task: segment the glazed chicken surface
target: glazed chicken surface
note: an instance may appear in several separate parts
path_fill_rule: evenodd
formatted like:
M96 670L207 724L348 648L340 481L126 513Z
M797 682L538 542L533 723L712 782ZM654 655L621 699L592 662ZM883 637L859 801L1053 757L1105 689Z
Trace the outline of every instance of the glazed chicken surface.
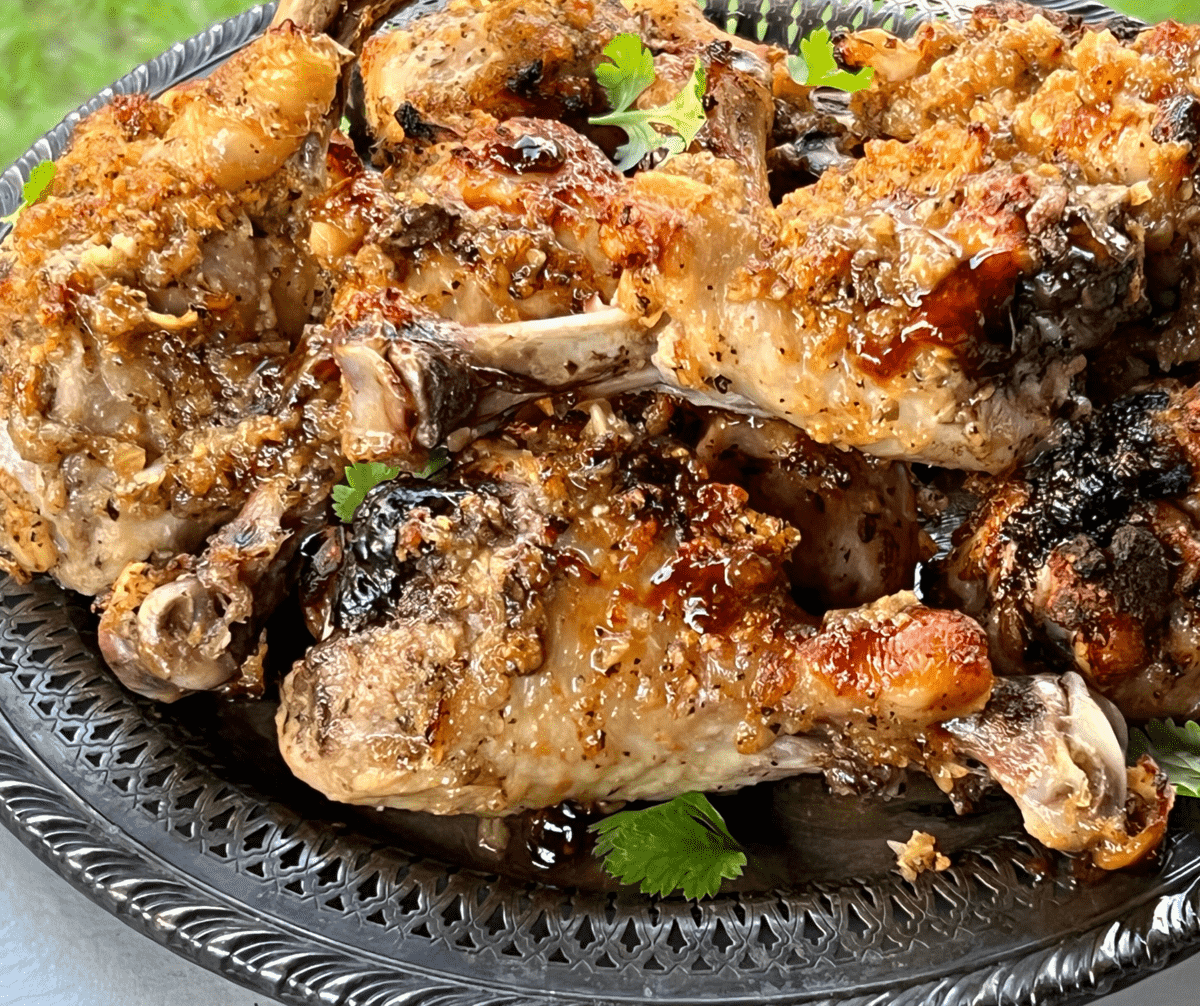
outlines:
M305 327L325 313L330 285L310 249L308 202L328 184L326 158L343 78L366 29L388 15L399 0L354 0L344 5L299 0L282 4L270 29L206 78L185 83L158 97L121 96L80 123L58 166L47 198L23 211L0 251L0 567L14 576L47 571L65 586L88 595L106 590L129 563L194 552L217 526L236 515L259 486L283 479L300 510L322 506L338 473L337 372L324 347L312 341Z
M1200 579L1196 374L1200 26L1104 31L1012 2L981 6L968 24L931 23L907 41L871 30L836 38L839 60L875 71L873 86L851 96L794 83L781 50L723 33L689 0L450 0L441 11L367 38L401 0L298 0L282 4L270 29L211 75L161 96L119 98L80 124L46 197L24 210L0 248L0 568L19 578L42 573L97 600L100 652L127 688L166 702L207 689L274 693L266 620L286 597L300 595L314 644L280 684L279 745L295 774L334 800L452 814L506 815L571 799L594 805L735 788L800 772L822 772L835 793L887 792L906 770L927 772L962 812L992 785L1009 793L1038 840L1113 869L1139 861L1161 841L1174 792L1150 760L1125 768L1126 717L1193 716L1200 707L1195 593ZM610 110L595 73L606 43L627 32L650 46L657 76L636 107L667 103L704 67L706 122L687 151L617 168L621 130L587 121ZM975 506L943 558L921 522L949 469ZM395 466L343 527L329 503L346 464ZM355 73L362 77L361 120L335 131ZM415 474L445 451L451 468L431 481Z
M449 476L433 484L404 479L373 489L348 532L332 534L315 562L308 603L318 642L284 682L278 721L281 749L293 773L336 800L379 806L496 816L557 803L667 798L692 790L721 790L806 771L824 771L837 789L871 788L884 768L923 767L949 792L981 765L1016 798L1032 834L1052 847L1135 859L1158 842L1169 796L1151 784L1150 825L1129 828L1127 772L1113 725L1079 679L1025 678L994 685L984 632L969 617L924 606L908 590L886 594L858 607L812 615L795 603L791 583L817 591L820 572L792 560L836 529L837 510L799 530L765 497L757 510L747 489L712 478L742 432L726 416L704 415L660 397L652 403L596 402L563 418L513 422L465 450ZM774 428L745 426L745 440L776 442L771 463L786 478L836 502L844 467L836 453ZM901 506L881 522L901 578L918 556ZM884 466L861 481L885 485L894 475Z
M273 29L205 80L154 100L139 96L120 98L84 121L59 165L48 199L24 211L0 254L0 354L4 360L0 392L4 566L11 573L49 572L64 585L90 595L107 588L127 564L160 553L189 552L244 503L249 488L265 477L290 476L297 492L322 498L333 480L333 400L317 375L321 353L302 334L315 306L319 280L297 204L320 187L323 170L320 132L348 54L327 37L285 25ZM303 91L286 86L299 76L309 84Z
M1196 236L1192 109L1199 95L1188 54L1200 46L1197 30L1166 26L1132 40L1047 20L1020 6L983 7L968 26L929 25L907 43L873 31L850 36L840 45L844 59L874 69L879 83L833 113L822 113L811 91L790 82L777 51L739 41L717 40L692 3L648 2L580 5L464 3L369 44L363 57L368 116L392 165L381 183L441 209L456 226L513 221L513 193L536 187L570 150L563 133L605 144L584 118L596 105L595 81L581 68L595 61L596 39L578 26L586 16L610 31L641 23L652 45L686 67L697 54L723 90L712 94L706 140L658 169L609 177L572 195L600 203L587 218L592 240L572 237L589 258L573 308L580 312L592 293L654 330L653 364L644 377L734 407L790 420L818 439L892 458L996 472L1013 463L1077 405L1082 373L1121 328L1149 325L1164 342L1154 366L1171 367L1196 358L1186 331L1166 319L1191 279L1186 249ZM442 279L448 316L459 312L456 283L498 285L489 242L460 238L459 271L445 258L453 239L433 251L425 241L397 268L411 290ZM536 240L499 302L517 319L527 297L540 317L556 257ZM819 179L796 186L763 184L763 156L782 184L785 164L806 164ZM455 112L436 83L452 74L472 108ZM435 164L470 151L477 164L467 175L448 175ZM619 236L636 233L639 256L631 261ZM606 243L604 227L616 215L617 238ZM509 34L507 18L520 6L519 30ZM648 106L664 96L653 87L642 97ZM810 156L826 140L825 157Z

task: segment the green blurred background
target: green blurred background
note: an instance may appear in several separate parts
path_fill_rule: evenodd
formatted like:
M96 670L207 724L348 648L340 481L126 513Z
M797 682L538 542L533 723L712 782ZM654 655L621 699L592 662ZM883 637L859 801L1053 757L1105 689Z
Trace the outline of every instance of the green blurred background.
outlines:
M0 167L10 163L75 106L140 63L211 24L249 8L245 0L106 0L80 3L75 0L0 0L0 61L9 82L0 105ZM1111 6L1153 22L1174 16L1177 20L1200 21L1200 0L1109 0Z

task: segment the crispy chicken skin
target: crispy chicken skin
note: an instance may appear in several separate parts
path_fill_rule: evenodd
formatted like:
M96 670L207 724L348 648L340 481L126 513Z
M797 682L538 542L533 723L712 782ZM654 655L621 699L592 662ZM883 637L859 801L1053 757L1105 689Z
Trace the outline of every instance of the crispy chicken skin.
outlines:
M508 1L490 4L453 2L442 11L401 30L380 33L365 44L361 60L366 116L374 136L391 148L449 138L463 138L474 127L523 116L562 119L573 116L577 125L604 110L604 92L593 75L603 48L617 33L636 31L641 25L617 2L574 0L564 3Z
M337 563L320 562L324 582L312 593L311 618L320 641L283 686L281 745L295 772L335 798L454 812L505 813L567 799L624 799L735 785L820 765L821 743L787 740L772 748L778 730L795 735L821 718L866 720L856 709L860 690L895 683L871 712L886 720L900 709L919 718L940 715L930 705L970 714L985 703L992 679L977 627L952 615L908 614L913 601L882 600L878 610L829 615L835 629L819 637L819 621L793 602L785 568L801 537L789 523L749 508L746 490L706 479L706 466L688 445L702 420L660 398L643 410L635 400L623 411L597 401L589 413L513 425L465 450L450 476L433 485L399 481L380 487L363 504L345 541L329 540ZM903 627L913 643L930 641L968 653L971 671L955 684L898 662L854 681L838 670L836 647L864 635L874 623L883 626L880 646ZM795 686L796 660L805 653L806 688L815 708L806 708Z
M308 158L301 149L331 103L345 55L331 40L287 24L252 44L208 79L154 102L141 96L119 99L80 124L45 200L22 214L4 248L0 295L0 414L0 452L4 454L5 569L18 575L49 570L64 585L91 595L109 585L128 562L195 547L218 521L237 512L253 475L308 471L318 478L329 467L311 433L332 421L317 399L305 416L301 328L308 320L317 276L288 194L318 186L322 159L319 145ZM309 83L305 89L284 86L299 75Z
M320 313L324 285L307 243L306 201L325 185L325 149L342 71L353 54L321 31L330 13L303 3L210 75L153 98L123 96L80 123L44 200L24 211L0 251L0 499L0 566L15 576L48 571L64 585L89 595L107 588L128 563L194 550L218 523L233 517L262 482L287 476L301 497L323 499L335 478L337 373L302 331ZM365 12L387 13L379 4L349 4L332 28Z
M805 331L809 365L824 383L811 385L810 398L823 412L800 423L820 439L840 439L870 450L961 468L1002 469L1044 433L1071 393L1071 375L1122 327L1157 312L1147 287L1178 290L1178 281L1162 281L1192 238L1198 208L1191 180L1197 154L1180 105L1195 104L1197 85L1157 51L1152 36L1124 44L1108 33L1060 27L1011 3L998 10L982 7L965 29L935 22L907 43L874 31L849 36L840 49L849 62L874 67L878 83L851 98L852 132L864 142L861 159L829 168L816 183L785 195L779 208L783 229L757 289L768 289L781 274ZM759 379L767 365L753 368L754 395L735 380L733 388L762 403L773 387L783 400L795 350L776 337L775 383ZM718 370L695 351L688 335L686 360L710 374ZM746 347L736 342L739 363L746 366ZM766 355L771 339L760 341L757 352Z
M773 121L773 63L779 53L719 30L705 18L699 6L684 0L570 0L564 4L540 0L504 0L498 3L461 0L405 29L378 35L365 46L361 63L368 123L385 150L403 163L431 143L463 140L474 131L514 118L556 119L612 151L621 136L614 128L589 126L586 118L608 111L606 97L593 72L607 43L619 33L636 33L655 54L655 81L637 98L633 108L651 108L669 102L687 82L698 58L706 72L709 122L695 141L694 150L708 150L739 163L758 199L767 198L766 147Z
M592 403L589 414L511 425L467 449L448 477L432 485L401 478L371 492L346 536L330 536L310 588L310 618L320 640L285 680L277 722L282 753L295 774L335 800L446 813L506 814L560 802L667 798L692 789L728 789L803 771L825 771L843 787L882 768L923 767L948 790L971 773L966 757L990 767L1022 807L1032 832L1054 847L1076 851L1126 848L1143 829L1126 830L1126 770L1113 727L1076 677L1066 693L1054 679L1026 679L1005 685L1019 696L992 707L993 680L983 630L961 614L924 607L907 591L815 618L795 604L786 569L801 536L788 522L752 509L744 488L711 480L681 411L661 399L648 408Z
M1198 482L1200 478L1200 391L1169 385L1129 395L1084 422L1062 430L1057 441L1014 477L991 486L957 535L957 545L931 580L939 600L973 615L986 627L996 667L1010 673L1026 673L1028 668L1077 671L1132 719L1200 716L1200 655L1197 632L1200 621L1200 534L1196 522Z
M867 31L838 40L842 61L875 68L875 86L840 103L789 80L781 51L727 36L690 0L450 0L443 11L366 43L361 63L372 167L333 129L367 33L404 0L283 0L270 30L211 75L160 97L122 97L81 123L45 199L24 211L0 251L0 569L99 595L101 652L128 688L168 702L199 689L262 689L266 617L295 580L301 536L320 528L301 589L315 644L282 683L278 741L295 774L337 801L498 816L561 802L654 799L821 771L837 793L878 789L910 768L928 772L961 811L984 786L1001 785L1040 841L1114 869L1138 861L1160 842L1174 792L1150 760L1125 769L1123 720L1094 687L1132 716L1199 712L1200 397L1162 376L1200 361L1195 322L1200 29L1100 32L1008 2L981 7L968 25L931 24L908 42ZM688 151L619 172L611 162L621 132L587 123L608 106L594 73L605 44L628 31L653 49L657 78L638 105L668 102L702 62L707 122ZM983 501L918 601L913 571L931 555L906 461L970 470ZM414 472L442 445L456 457L436 483L406 475L373 489L350 527L326 525L329 493L346 461L384 461Z
M503 323L561 317L583 312L596 298L608 303L615 294L621 268L644 263L678 226L677 222L635 202L626 180L601 150L561 122L516 118L474 129L462 143L438 146L419 170L409 174L355 172L314 206L314 234L322 260L340 278L338 304L362 289L371 290L386 282L402 286L410 300L461 324ZM651 222L645 227L629 227L634 214Z
M1088 360L1102 354L1118 328L1146 324L1172 344L1168 353L1143 347L1158 367L1195 359L1185 324L1166 319L1189 280L1191 265L1180 266L1197 221L1191 108L1197 100L1183 51L1195 42L1187 32L1151 32L1134 41L1033 15L1019 4L983 7L967 27L932 24L907 43L875 31L851 35L840 46L844 59L876 68L880 84L856 97L842 116L817 115L811 93L788 80L779 53L738 42L722 43L688 3L595 4L596 33L580 31L583 6L521 5L523 27L510 35L499 30L509 5L468 0L374 44L364 71L370 116L393 166L383 183L395 201L438 205L456 223L458 247L495 247L467 241L481 215L504 216L504 194L528 168L496 158L433 188L422 182L422 166L458 156L506 129L533 153L568 129L584 144L607 142L583 121L597 100L592 80L581 72L606 37L633 24L670 58L688 37L705 41L700 58L720 64L729 90L711 94L709 121L690 151L660 168L609 181L623 222L646 248L634 262L619 247L593 243L585 277L612 275L584 288L656 329L653 369L645 377L731 407L785 418L819 439L886 457L992 472L1004 470L1048 433L1061 411L1074 409ZM815 183L771 194L760 169L829 129L842 135ZM523 299L542 312L544 244L516 268L523 278L498 300L519 316ZM393 272L417 297L430 297L422 276L461 278L476 272L475 260L452 248L439 273ZM419 76L427 65L462 82L471 110L451 110ZM435 310L456 310L452 281ZM553 40L539 65L542 38ZM769 85L775 107L762 103ZM459 213L467 201L476 220Z

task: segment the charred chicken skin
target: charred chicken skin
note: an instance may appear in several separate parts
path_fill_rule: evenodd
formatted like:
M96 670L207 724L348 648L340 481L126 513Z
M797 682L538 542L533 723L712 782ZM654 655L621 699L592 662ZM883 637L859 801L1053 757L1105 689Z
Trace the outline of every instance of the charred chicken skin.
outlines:
M874 31L848 36L840 50L849 63L874 67L879 83L837 115L821 114L810 90L790 82L778 50L719 39L687 0L646 0L628 4L461 4L370 44L364 62L367 109L391 165L380 185L401 202L439 207L456 238L420 243L398 281L427 298L441 277L447 315L460 311L454 292L520 274L496 299L515 318L543 315L560 256L536 241L527 258L494 264L496 241L467 239L480 220L512 220L511 193L533 187L573 145L607 142L584 119L597 102L594 79L584 70L607 35L637 24L666 61L699 58L724 89L711 94L708 124L689 152L652 171L608 177L594 188L602 205L588 220L592 240L558 241L589 253L582 289L571 303L578 312L593 293L653 331L653 364L644 377L727 406L787 419L821 440L893 458L997 473L1021 458L1081 392L1080 375L1120 328L1144 322L1173 346L1155 365L1170 366L1196 357L1164 316L1178 303L1197 214L1190 112L1197 90L1186 54L1200 46L1200 31L1170 26L1125 41L1011 4L981 8L967 27L931 23L908 42ZM802 161L821 176L813 184L772 188L761 167ZM452 108L431 81L452 75L471 102L470 110ZM448 174L436 166L469 154L469 171ZM822 139L835 141L823 161L802 153ZM636 234L641 257L624 255L618 237ZM615 240L604 241L604 222L616 219ZM367 240L365 258L388 260Z
M927 772L962 810L981 786L999 784L1018 802L1031 835L1111 869L1139 860L1161 840L1173 791L1150 762L1125 770L1123 721L1091 683L1133 715L1193 710L1195 531L1192 394L1173 386L1112 406L1140 417L1108 445L1106 398L1200 359L1194 340L1197 103L1200 31L1171 26L1119 37L1010 3L981 7L968 25L931 24L907 42L869 31L838 40L843 62L875 69L875 86L840 104L789 79L781 51L730 37L707 23L692 0L467 0L366 43L361 63L373 166L334 130L356 51L396 0L284 0L269 31L209 77L154 99L123 97L80 124L46 198L22 213L0 256L0 568L99 596L101 652L129 688L170 702L194 690L261 685L265 618L296 577L300 536L324 528L302 588L316 644L282 684L279 743L295 773L335 800L494 816L559 802L660 798L815 770L839 792L868 789L910 767ZM638 105L668 102L700 63L706 72L705 125L688 151L620 172L611 161L620 133L587 120L609 109L594 73L606 43L626 31L651 45L657 75ZM905 461L1008 476L975 484L987 499L942 570L935 607L911 594L915 566L930 555ZM374 489L348 529L326 525L328 495L346 461L382 461L414 472L441 445L456 454L451 474L433 484L405 476ZM1084 495L1059 512L1061 472L1102 459L1116 483L1120 514L1095 518ZM1024 469L1030 450L1091 406L1099 411ZM1017 530L1037 525L1036 570L1016 570Z
M993 662L1003 671L1023 674L1029 667L1077 671L1133 720L1170 716L1188 718L1200 715L1200 653L1197 648L1200 535L1196 522L1197 486L1200 475L1200 391L1167 386L1135 393L1060 433L1059 440L1014 477L992 486L958 533L958 543L932 579L939 600L976 617L987 629Z

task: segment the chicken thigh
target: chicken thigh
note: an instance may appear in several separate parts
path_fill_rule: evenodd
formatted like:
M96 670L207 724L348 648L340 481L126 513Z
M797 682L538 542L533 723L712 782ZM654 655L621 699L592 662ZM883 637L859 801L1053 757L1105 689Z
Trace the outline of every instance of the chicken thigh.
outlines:
M1061 431L1057 441L1014 477L990 487L957 535L957 545L927 582L935 597L977 618L987 628L993 662L1004 672L1020 674L1031 668L1077 671L1132 719L1200 716L1200 528L1197 524L1197 480L1200 475L1200 392L1169 385L1129 395L1081 423Z
M216 525L236 514L257 485L285 477L299 497L322 499L334 479L336 371L303 334L305 324L323 314L324 281L308 247L307 201L325 185L326 149L343 69L354 55L321 30L337 15L331 30L388 12L386 4L356 3L323 11L305 3L286 5L275 25L205 79L182 84L156 100L144 95L119 96L79 124L45 198L22 212L0 252L0 566L15 576L48 571L63 585L90 595L107 588L128 563L194 550Z

